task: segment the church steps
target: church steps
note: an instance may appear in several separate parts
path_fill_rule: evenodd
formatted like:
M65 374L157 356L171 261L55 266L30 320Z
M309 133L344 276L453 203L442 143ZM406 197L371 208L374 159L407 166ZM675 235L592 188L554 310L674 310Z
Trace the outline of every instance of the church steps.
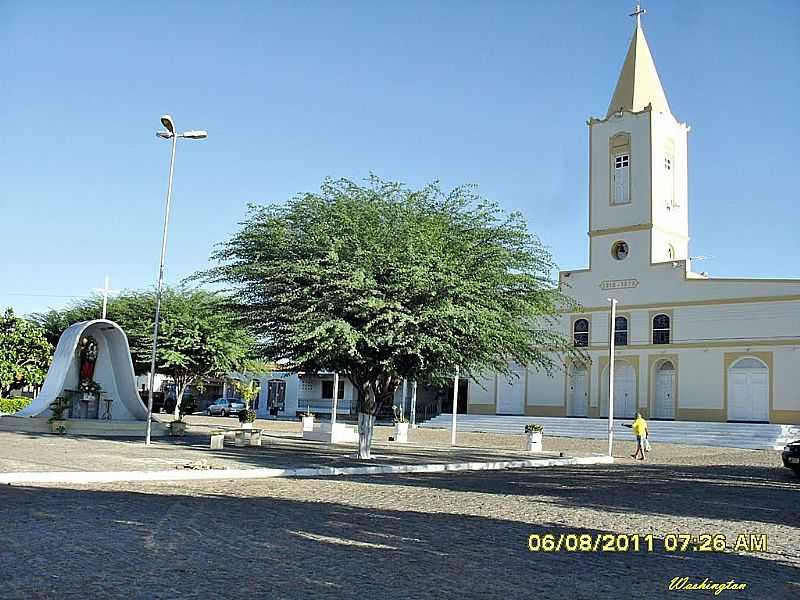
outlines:
M779 449L789 441L800 438L800 426L756 423L727 423L680 421L664 421L648 420L651 439L655 442L752 449ZM546 436L592 439L606 439L608 419L553 417L484 415L470 415L460 414L457 418L457 430L463 432L479 432L509 434L523 434L525 425L534 422L543 425ZM453 416L449 414L442 414L422 424L421 427L449 429ZM633 420L617 418L615 422L614 435L631 438L631 430L622 427L622 423L629 423Z

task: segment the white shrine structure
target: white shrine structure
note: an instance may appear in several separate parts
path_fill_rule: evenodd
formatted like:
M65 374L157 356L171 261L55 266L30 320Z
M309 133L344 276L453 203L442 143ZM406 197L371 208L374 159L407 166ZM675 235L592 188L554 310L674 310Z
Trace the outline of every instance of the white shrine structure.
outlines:
M78 434L127 435L134 436L143 435L147 410L139 395L127 337L119 325L105 318L76 323L66 329L59 339L52 362L41 390L34 400L26 408L12 416L4 416L0 422L0 428L30 431L49 431L48 422L53 415L53 403L60 402L63 408L62 415L67 433ZM160 435L165 433L164 426L154 421L154 431Z

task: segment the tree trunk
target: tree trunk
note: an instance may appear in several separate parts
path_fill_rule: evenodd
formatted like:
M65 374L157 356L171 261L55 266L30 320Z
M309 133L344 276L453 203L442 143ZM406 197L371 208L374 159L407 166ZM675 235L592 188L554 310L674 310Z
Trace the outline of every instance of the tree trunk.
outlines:
M176 385L176 403L173 416L174 420L180 420L180 408L185 390L187 385Z
M371 445L373 436L375 419L375 415L359 412L358 417L359 445L358 454L358 458L361 459L367 460L371 458Z

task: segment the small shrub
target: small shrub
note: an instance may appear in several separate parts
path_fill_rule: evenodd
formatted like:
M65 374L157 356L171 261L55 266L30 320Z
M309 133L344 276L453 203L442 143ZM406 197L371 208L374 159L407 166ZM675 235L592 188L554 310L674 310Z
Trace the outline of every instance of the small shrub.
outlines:
M253 423L256 418L256 411L249 409L243 409L238 412L238 418L240 423Z
M58 396L55 401L50 404L51 413L51 417L49 418L49 422L58 421L64 419L64 414L69 408L70 404L69 400L62 396Z
M525 427L525 432L528 433L541 433L543 430L543 426L539 424L527 424Z
M15 413L25 408L31 403L32 399L25 397L17 397L13 398L0 398L0 413Z

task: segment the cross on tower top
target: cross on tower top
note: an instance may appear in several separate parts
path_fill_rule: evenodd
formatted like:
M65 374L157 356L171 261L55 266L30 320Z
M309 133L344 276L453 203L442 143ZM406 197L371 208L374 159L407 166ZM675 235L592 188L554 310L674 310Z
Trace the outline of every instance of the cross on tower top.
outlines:
M640 4L637 4L634 12L628 15L636 18L636 27L641 27L641 15L645 14L646 10L641 8Z

